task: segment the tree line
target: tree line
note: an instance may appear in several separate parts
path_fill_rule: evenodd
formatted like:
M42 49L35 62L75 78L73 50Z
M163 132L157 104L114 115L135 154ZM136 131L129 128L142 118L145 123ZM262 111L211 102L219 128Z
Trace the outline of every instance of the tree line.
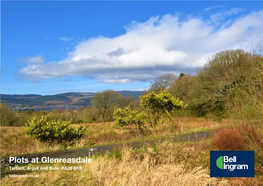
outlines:
M213 117L217 119L227 118L254 119L261 119L263 115L263 95L262 91L263 81L263 63L262 50L256 50L252 52L248 52L240 49L234 50L227 50L219 52L208 59L206 64L201 68L197 70L194 75L182 73L178 76L171 73L162 75L153 80L149 89L143 93L145 95L152 92L158 94L164 91L184 102L187 107L173 113L174 115L181 116L204 117ZM73 123L103 122L114 121L113 113L115 108L125 108L130 105L132 110L140 112L146 109L141 104L140 100L136 100L133 95L129 95L123 96L112 90L105 90L94 95L92 102L92 106L81 109L76 109L77 111L54 110L51 119L61 119L68 122L71 118ZM24 113L18 111L14 112L3 103L1 105L1 125L16 126L23 126L27 120L36 115L38 118L49 113L48 111L43 112L39 111L35 112L30 110Z
M22 125L26 134L44 141L56 141L61 144L63 140L70 140L81 138L85 132L85 127L81 126L75 127L69 125L75 123L102 122L115 121L112 127L124 127L134 131L143 137L150 127L154 132L157 125L162 124L165 119L169 119L170 123L173 123L173 117L178 116L213 117L216 119L228 118L247 119L262 119L263 113L263 52L247 52L241 49L236 50L228 50L217 53L209 59L203 68L198 69L194 75L181 73L178 77L171 73L160 76L151 82L151 87L140 96L140 100L135 100L135 97L131 95L123 96L112 90L106 90L95 94L92 101L92 107L87 107L83 109L73 111L71 116L62 112L59 118L57 113L53 118L50 118L51 113L36 111L22 113L18 111L14 112L2 102L1 107L1 125L13 125L18 117L22 118L20 114L27 116L36 113L40 114L33 117ZM77 115L78 121L73 121ZM88 120L83 119L88 117ZM36 118L41 116L41 119Z
M263 115L263 71L263 54L262 50L251 52L247 52L241 49L235 50L228 50L217 53L215 55L208 59L207 63L201 68L197 70L195 75L187 74L182 74L172 82L167 88L170 93L186 103L188 106L185 110L185 112L192 116L196 116L201 117L210 115L217 118L261 119Z

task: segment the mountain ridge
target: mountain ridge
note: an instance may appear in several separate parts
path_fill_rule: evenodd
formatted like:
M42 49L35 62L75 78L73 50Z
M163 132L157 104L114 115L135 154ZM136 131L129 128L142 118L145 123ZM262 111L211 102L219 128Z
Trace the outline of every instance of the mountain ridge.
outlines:
M92 100L95 93L87 92L66 92L68 93L63 93L51 95L26 94L0 94L1 96L1 102L3 101L8 107L13 108L25 108L23 107L32 108L30 107L36 108L40 108L43 104L43 107L47 108L52 107L62 107L71 106L69 107L76 106L91 106L91 100ZM143 91L134 91L125 90L121 91L115 91L118 93L124 96L131 95L135 96L137 98L141 95Z

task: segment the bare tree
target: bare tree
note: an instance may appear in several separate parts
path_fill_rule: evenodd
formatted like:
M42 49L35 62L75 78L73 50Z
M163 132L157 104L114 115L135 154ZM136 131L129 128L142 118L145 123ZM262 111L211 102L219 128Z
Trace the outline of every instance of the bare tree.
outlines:
M165 90L169 88L172 83L177 79L177 76L172 73L168 73L170 74L166 74L158 77L153 81L151 83L150 92L153 91L156 93L158 93Z
M94 108L100 116L102 122L109 121L111 121L112 120L114 107L115 106L117 105L117 101L119 94L116 92L112 90L106 90L95 94L93 98L92 103Z

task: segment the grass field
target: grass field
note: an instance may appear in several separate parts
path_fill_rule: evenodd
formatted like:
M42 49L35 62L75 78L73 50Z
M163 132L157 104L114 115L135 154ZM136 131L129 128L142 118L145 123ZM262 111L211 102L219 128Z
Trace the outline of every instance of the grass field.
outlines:
M96 145L100 144L125 141L132 140L141 137L133 133L128 130L112 128L111 126L113 122L108 122L106 123L94 123L84 124L86 127L86 132L84 137L77 142L73 146L65 143L63 146L57 144L43 143L38 140L31 137L27 136L23 133L23 127L1 127L1 157L6 157L12 155L17 155L58 150L64 150L67 148L74 148L86 146L91 145ZM145 137L152 138L157 138L161 136L181 134L183 133L209 130L232 125L233 121L227 120L223 120L220 122L212 120L214 119L195 118L191 118L181 117L179 118L175 118L174 121L175 125L172 125L167 122L157 127L156 132L149 130Z
M157 139L161 136L174 135L199 131L206 131L226 127L224 130L220 130L213 138L196 142L183 142L173 143L168 140L157 144L159 145L146 145L140 149L133 149L126 145L115 150L110 154L101 154L92 156L92 163L76 164L69 163L45 164L39 164L17 165L12 167L24 168L33 167L57 167L61 170L41 170L36 171L26 170L10 170L10 167L1 168L1 184L4 185L103 185L148 185L234 185L252 185L258 186L262 185L263 179L263 163L259 161L263 157L258 153L255 162L255 178L210 178L210 150L219 150L216 140L222 141L230 136L229 140L223 142L232 145L238 143L236 136L241 134L235 130L234 126L238 127L245 123L253 123L253 121L237 121L229 120L215 121L211 119L178 117L173 120L176 125L172 125L166 122L158 127L155 131L150 131L145 138L152 138ZM1 127L1 156L3 157L36 152L55 151L62 148L60 145L45 143L24 135L21 127ZM75 148L82 147L86 145L102 145L106 143L134 140L139 137L124 129L111 128L112 122L107 123L97 123L83 124L87 127L85 137L79 141L73 146L66 146L66 148ZM75 167L80 165L82 170L62 170L65 167ZM36 177L8 177L15 174L18 175L31 175ZM251 146L243 146L249 150L253 150ZM258 141L260 146L262 141ZM251 131L249 128L245 130ZM242 143L246 143L243 139Z
M127 146L126 146L114 151L114 153L109 155L105 154L92 157L92 163L82 164L50 164L46 165L42 164L37 166L44 167L48 166L59 167L61 170L56 170L22 171L11 171L8 167L2 170L2 177L1 184L4 185L129 185L140 185L144 186L149 185L256 185L260 186L263 180L262 172L256 173L255 178L231 178L227 179L223 178L210 178L209 167L209 156L210 150L216 150L216 147L213 145L212 140L204 140L206 141L179 143L172 143L168 141L163 142L156 146L147 146L141 149L133 150ZM38 177L32 178L25 177L19 178L15 177L11 178L8 177L9 174L25 175L24 174L38 175ZM83 170L63 170L62 171L62 166L73 166L81 166ZM263 171L262 167L256 166L257 171ZM27 169L28 166L36 166L32 164L23 166Z

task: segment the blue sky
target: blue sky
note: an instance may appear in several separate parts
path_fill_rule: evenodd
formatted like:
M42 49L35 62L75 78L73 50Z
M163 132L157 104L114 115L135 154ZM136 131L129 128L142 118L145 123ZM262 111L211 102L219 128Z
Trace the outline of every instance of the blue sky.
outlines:
M206 63L207 59L217 52L229 49L242 48L246 50L263 39L263 2L210 2L206 1L198 2L193 1L187 2L170 1L166 2L126 2L122 1L110 2L101 2L81 1L77 2L63 1L54 2L50 1L37 2L31 1L25 2L1 1L1 94L34 94L49 95L67 92L95 92L107 89L120 90L142 90L150 85L151 80L166 73L173 73L177 75L181 73L194 73L196 69L201 67Z

